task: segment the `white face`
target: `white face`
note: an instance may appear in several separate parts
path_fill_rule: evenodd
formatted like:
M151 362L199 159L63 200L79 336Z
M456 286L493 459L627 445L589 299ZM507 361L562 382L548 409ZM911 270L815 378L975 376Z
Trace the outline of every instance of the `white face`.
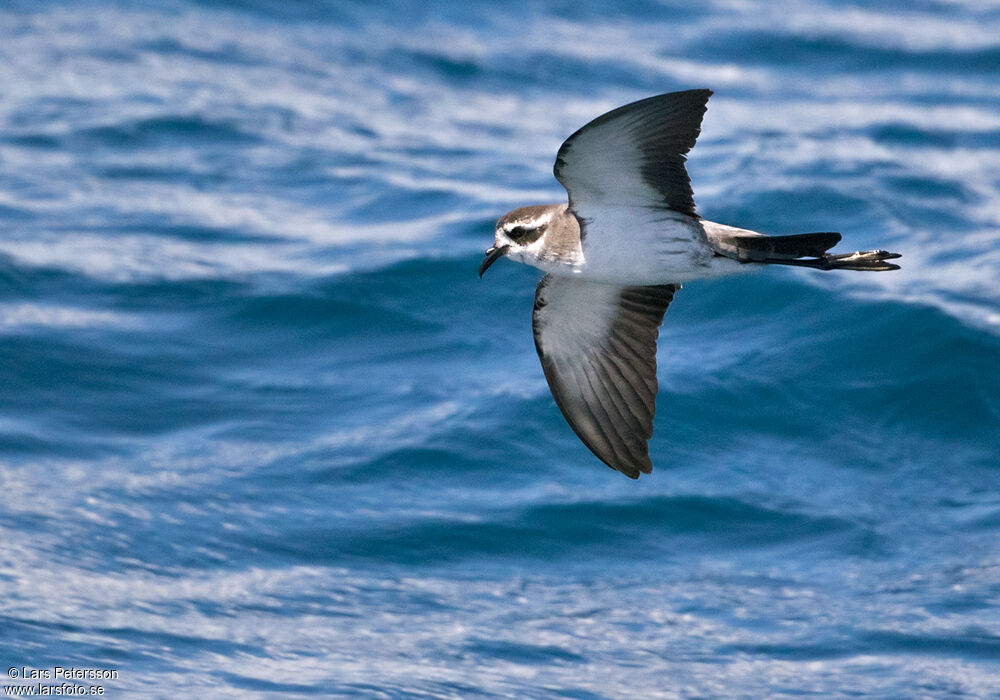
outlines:
M508 256L514 253L523 253L530 249L542 247L546 230L552 218L552 213L548 212L542 215L528 218L509 219L503 218L498 222L495 231L495 246L500 247L506 245L512 246Z

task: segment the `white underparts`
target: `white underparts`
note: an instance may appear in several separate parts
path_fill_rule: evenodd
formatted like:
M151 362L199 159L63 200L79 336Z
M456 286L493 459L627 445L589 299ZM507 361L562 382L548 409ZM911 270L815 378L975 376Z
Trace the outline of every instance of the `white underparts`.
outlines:
M705 222L667 210L641 207L604 207L591 210L593 215L584 224L584 238L580 257L570 260L555 260L546 255L547 243L545 236L530 245L511 253L510 257L554 274L578 276L582 279L627 285L645 285L677 283L744 272L756 267L743 265L727 257L720 257L702 227L722 226L709 222Z

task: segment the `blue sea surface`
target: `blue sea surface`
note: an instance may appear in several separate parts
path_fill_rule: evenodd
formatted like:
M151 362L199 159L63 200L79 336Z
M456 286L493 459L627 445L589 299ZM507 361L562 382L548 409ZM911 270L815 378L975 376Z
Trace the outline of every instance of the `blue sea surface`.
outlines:
M636 698L717 697L997 697L1000 692L1000 6L989 0L922 0L874 3L807 0L412 2L229 0L4 0L0 23L0 672L65 668L117 670L118 678L100 681L108 697ZM609 108L654 94L701 86L716 90L688 166L703 217L773 234L841 230L846 250L884 248L903 253L901 272L872 274L785 269L686 284L668 311L659 342L660 385L650 474L635 482L605 467L577 440L555 406L536 358L529 321L538 270L502 260L480 281L475 273L498 216L517 206L565 198L550 169L562 139Z

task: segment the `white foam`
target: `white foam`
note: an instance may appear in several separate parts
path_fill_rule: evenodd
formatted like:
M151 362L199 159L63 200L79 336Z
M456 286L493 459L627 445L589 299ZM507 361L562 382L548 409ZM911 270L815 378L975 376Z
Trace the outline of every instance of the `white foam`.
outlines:
M0 307L0 326L10 329L23 327L40 326L71 328L111 327L130 328L137 328L146 324L140 316L109 311L29 303L2 303Z

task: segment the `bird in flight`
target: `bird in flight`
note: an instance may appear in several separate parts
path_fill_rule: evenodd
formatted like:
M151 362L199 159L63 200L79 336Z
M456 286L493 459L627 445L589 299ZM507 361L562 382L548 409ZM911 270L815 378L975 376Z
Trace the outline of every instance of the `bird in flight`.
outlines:
M882 250L837 254L827 252L841 240L840 233L826 232L773 236L704 220L697 215L685 159L696 140L711 91L702 89L657 95L614 109L583 126L562 144L555 160L554 175L567 191L569 202L521 207L502 216L495 225L495 244L486 251L478 276L503 256L546 271L535 292L533 330L536 349L555 402L578 437L603 463L633 479L652 470L647 443L652 434L657 389L656 340L666 309L684 281L722 276L774 264L833 270L887 271L900 268L887 261L901 256Z

